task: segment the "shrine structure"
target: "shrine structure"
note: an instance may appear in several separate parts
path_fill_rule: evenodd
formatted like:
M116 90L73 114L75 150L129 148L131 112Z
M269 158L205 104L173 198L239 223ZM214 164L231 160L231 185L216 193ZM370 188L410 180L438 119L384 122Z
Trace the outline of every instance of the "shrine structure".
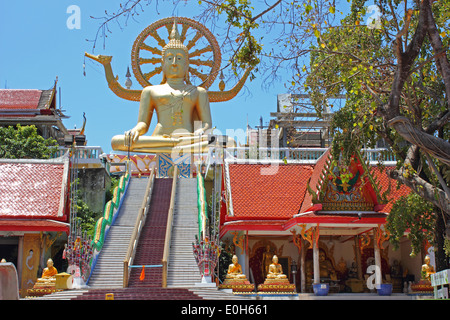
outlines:
M255 285L263 283L265 276L264 272L265 256L277 255L291 281L297 284L298 292L313 292L313 284L326 284L332 292L368 292L367 281L373 272L367 272L369 265L374 265L376 279L370 281L377 285L387 282L394 284L395 292L403 292L403 285L406 275L393 271L392 264L401 260L405 269L413 270L418 267L418 261L401 259L401 254L389 250L389 235L384 227L387 215L396 199L411 192L404 186L398 187L388 174L394 163L388 163L381 169L359 154L355 154L349 166L337 165L330 156L330 149L322 149L323 154L315 161L301 160L285 162L269 160L252 161L226 157L223 169L224 181L223 188L224 200L221 213L221 239L233 244L247 274L251 274Z

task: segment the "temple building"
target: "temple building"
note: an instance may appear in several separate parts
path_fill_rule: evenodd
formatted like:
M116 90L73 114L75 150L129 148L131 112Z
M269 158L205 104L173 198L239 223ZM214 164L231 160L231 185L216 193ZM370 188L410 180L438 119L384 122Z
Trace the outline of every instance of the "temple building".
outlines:
M61 121L67 117L62 112L62 110L56 106L56 97L57 91L56 86L57 82L56 80L52 88L44 90L32 89L0 89L0 126L15 126L20 123L22 126L31 125L36 125L39 134L45 139L50 138L57 140L60 145L64 145L64 136L70 134L68 130Z
M329 149L317 149L316 160L289 160L285 162L278 160L259 160L239 159L229 154L225 158L223 169L224 178L220 236L222 240L232 245L245 273L256 286L264 282L265 256L277 255L285 273L296 286L299 292L312 292L312 283L329 283L331 292L368 292L367 280L373 272L367 272L370 265L379 266L381 281L392 283L395 292L403 292L404 281L419 280L422 257L410 258L410 243L404 239L399 250L393 251L387 241L389 237L384 225L393 203L400 197L408 194L410 190L404 186L397 188L396 182L387 175L395 166L395 161L384 161L384 171L376 167L376 162L367 160L371 155L355 155L349 167L334 166ZM341 172L351 173L347 182L340 176ZM299 153L303 152L303 159L309 150L296 149Z
M0 159L0 220L0 258L14 264L18 271L19 283L22 293L33 287L35 280L40 276L48 258L62 255L63 248L70 230L69 215L70 178L68 157L48 160L24 159ZM61 268L61 264L55 267Z

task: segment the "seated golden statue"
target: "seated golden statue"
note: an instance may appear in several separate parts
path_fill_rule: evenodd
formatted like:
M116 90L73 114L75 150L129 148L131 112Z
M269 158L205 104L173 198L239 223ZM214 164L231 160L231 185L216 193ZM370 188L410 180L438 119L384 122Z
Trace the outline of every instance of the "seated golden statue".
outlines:
M322 251L320 251L319 254L320 278L329 278L332 280L337 280L337 277L336 272L330 260L326 259L325 253Z
M56 289L56 276L58 273L57 269L53 265L53 260L48 258L47 263L47 267L43 269L41 278L38 278L32 289L27 289L27 294L30 296L39 296L51 293L59 290Z
M204 152L208 146L208 135L213 132L208 93L204 88L193 86L189 80L189 54L188 49L182 42L175 23L174 23L168 44L162 49L162 65L163 79L160 85L147 86L142 90L137 125L123 135L113 136L111 143L113 150L155 153L166 153L177 152L181 153ZM156 113L158 122L151 136L146 136L154 113ZM234 139L228 142L235 146Z
M258 291L264 293L294 293L296 290L295 284L291 284L286 276L283 272L282 265L278 263L278 258L275 254L272 259L272 264L269 265L267 276L263 284L258 285Z
M272 259L272 264L269 265L268 273L267 275L267 279L285 279L287 278L285 274L283 274L283 272L281 264L278 263L278 258L275 254Z
M238 262L238 257L235 255L233 255L232 260L232 264L229 265L226 277L226 279L246 279L246 276L243 274L241 265Z
M250 292L254 291L254 285L249 282L244 274L243 274L241 265L238 262L238 257L235 255L233 255L232 260L232 264L229 265L226 277L223 283L218 287L221 289L231 289L235 292L239 293Z
M417 292L430 293L434 291L434 288L431 284L431 280L430 276L435 273L435 271L434 267L430 264L431 260L429 256L427 254L424 259L424 263L425 262L422 266L421 271L421 278L417 283L411 284L411 288L413 292Z
M430 280L430 275L435 273L435 271L434 267L430 264L431 260L429 256L425 256L424 261L425 262L422 266L421 271L421 279L426 280Z
M52 283L56 281L56 275L58 272L58 271L53 265L53 261L52 259L48 259L47 262L47 266L42 272L42 277L37 279L37 283L43 283L48 284Z

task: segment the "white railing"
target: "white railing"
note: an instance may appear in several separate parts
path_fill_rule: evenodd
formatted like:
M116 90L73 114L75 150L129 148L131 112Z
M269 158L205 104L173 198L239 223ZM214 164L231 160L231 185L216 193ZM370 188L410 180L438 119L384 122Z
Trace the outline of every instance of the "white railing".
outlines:
M224 160L231 161L245 161L249 163L255 162L281 162L294 163L298 162L309 163L315 163L329 148L269 148L238 147L234 148L225 148ZM379 162L386 164L395 164L396 158L392 152L385 148L369 149L366 148L361 150L361 154L364 155L371 164L375 164ZM213 154L214 150L210 149L210 158L214 158Z
M104 153L103 152L102 148L97 146L77 146L73 149L75 150L75 154L77 158L79 163L99 163L102 161L100 156ZM60 147L56 153L54 155L55 158L63 156L70 153L68 153L71 149L72 148L64 147Z
M239 147L235 148L226 148L225 157L228 160L249 160L272 161L302 161L313 162L317 161L324 152L326 152L327 148L268 148Z

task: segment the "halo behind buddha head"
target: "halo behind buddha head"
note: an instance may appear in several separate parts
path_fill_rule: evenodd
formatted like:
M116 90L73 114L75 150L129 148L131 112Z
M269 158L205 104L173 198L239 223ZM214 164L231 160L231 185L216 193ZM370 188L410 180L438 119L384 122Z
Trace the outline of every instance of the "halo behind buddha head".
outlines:
M177 26L176 20L175 18L173 25L169 38L169 42L163 47L161 55L162 59L162 63L163 62L165 57L165 53L167 49L181 49L184 51L186 59L186 69L185 80L187 84L192 84L190 83L189 74L189 53L188 49L183 43L181 40L180 34L179 34ZM161 83L165 83L167 78L163 74L163 78Z

